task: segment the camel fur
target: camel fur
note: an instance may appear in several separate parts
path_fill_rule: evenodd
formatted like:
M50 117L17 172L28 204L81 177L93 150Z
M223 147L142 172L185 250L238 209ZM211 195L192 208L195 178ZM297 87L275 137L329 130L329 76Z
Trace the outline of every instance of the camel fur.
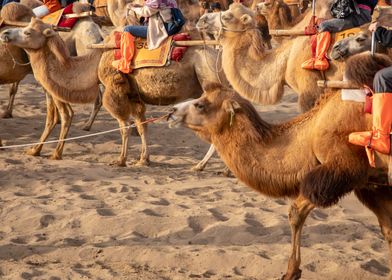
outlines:
M44 23L38 19L32 18L30 24L25 28L19 28L9 29L1 33L0 39L4 42L22 48L28 53L33 71L36 79L43 87L49 95L48 99L48 107L47 122L43 133L39 142L44 142L57 123L57 116L56 109L58 110L61 120L61 125L60 140L65 139L72 121L73 112L69 103L93 103L99 96L97 69L101 53L98 51L93 51L84 56L72 57L58 34L50 28L52 27ZM51 158L54 159L61 159L64 142L59 142ZM39 155L42 148L41 144L32 148L28 153L31 155Z
M300 241L302 228L306 218L314 207L329 207L337 203L339 199L353 190L361 202L376 214L391 253L392 247L392 189L388 187L374 186L375 182L367 183L370 170L364 150L348 142L348 134L354 131L365 131L371 129L371 119L363 115L363 103L342 101L339 93L326 94L313 109L283 124L273 125L262 120L250 103L231 90L217 86L209 89L201 98L175 106L172 116L173 124L182 124L196 132L198 136L214 145L220 156L236 177L255 190L270 197L285 197L294 199L288 215L292 233L292 252L289 259L287 272L281 279L286 280L299 279L301 275Z

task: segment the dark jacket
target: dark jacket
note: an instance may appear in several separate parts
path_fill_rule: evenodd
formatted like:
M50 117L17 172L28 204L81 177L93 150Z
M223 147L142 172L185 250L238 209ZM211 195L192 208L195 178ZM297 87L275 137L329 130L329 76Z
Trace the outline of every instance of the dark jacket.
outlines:
M377 42L379 42L382 46L387 47L391 47L392 49L392 30L389 30L383 27L378 27L375 32L375 37Z

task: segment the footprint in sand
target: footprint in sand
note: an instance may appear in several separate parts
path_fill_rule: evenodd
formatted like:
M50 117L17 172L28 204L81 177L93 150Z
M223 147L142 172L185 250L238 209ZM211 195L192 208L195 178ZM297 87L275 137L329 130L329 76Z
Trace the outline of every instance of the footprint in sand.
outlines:
M390 271L389 268L381 264L381 263L374 259L371 260L363 264L361 264L361 268L362 268L367 271L377 275L384 276L388 275Z
M96 200L98 199L94 196L85 194L81 194L80 197L81 198L87 200Z
M310 214L311 218L312 218L319 221L325 221L328 217L328 215L322 211L318 209L313 210Z
M228 220L230 219L225 216L219 211L215 208L212 208L207 210L211 213L212 213L213 216L218 220L223 222Z
M117 188L113 187L109 187L111 188L108 188L109 192L113 193L117 193Z
M83 191L82 187L77 185L74 185L70 187L69 191L72 192L79 192L77 193L83 192Z
M97 215L104 216L115 216L115 214L111 209L105 208L98 208L100 209L96 209L96 212L99 214Z
M40 218L40 222L41 228L45 228L49 226L49 224L51 224L55 221L55 217L53 215L47 214L48 215L44 215Z
M145 210L141 211L142 212L146 214L146 215L158 217L162 217L164 216L151 209L143 209Z
M154 205L166 206L170 205L170 202L167 200L162 198L158 201L154 201L150 203Z
M64 245L69 246L71 246L76 247L81 246L87 242L83 239L79 238L65 238L63 241Z

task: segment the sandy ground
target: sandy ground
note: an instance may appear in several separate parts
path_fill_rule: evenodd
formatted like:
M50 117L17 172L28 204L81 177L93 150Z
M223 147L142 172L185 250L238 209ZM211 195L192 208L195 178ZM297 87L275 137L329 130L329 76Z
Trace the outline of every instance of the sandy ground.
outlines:
M63 161L47 160L55 145L45 146L41 157L26 156L23 149L0 151L0 279L248 279L279 279L285 271L290 249L290 231L286 216L290 201L282 199L269 199L251 190L233 178L227 178L219 174L225 165L215 156L204 172L196 173L189 169L202 158L208 147L185 128L171 129L164 123L150 125L152 163L150 167L132 167L132 160L138 158L140 146L138 137L131 137L129 162L126 169L107 165L119 155L120 137L118 132L66 144ZM350 195L336 206L326 210L314 210L304 227L302 257L303 279L385 279L389 271L387 246L379 230L375 216ZM30 77L21 85L15 106L14 119L0 120L0 135L5 144L27 143L37 141L44 125L45 115L44 96L40 87ZM296 95L287 93L283 102L275 106L259 107L262 116L267 120L281 121L297 114ZM75 106L75 117L69 136L83 135L81 128L89 113L91 106ZM117 123L102 109L91 132L117 128ZM148 116L159 116L168 111L168 107L149 107ZM7 97L6 87L0 87L0 100L4 106ZM51 138L58 135L57 129Z

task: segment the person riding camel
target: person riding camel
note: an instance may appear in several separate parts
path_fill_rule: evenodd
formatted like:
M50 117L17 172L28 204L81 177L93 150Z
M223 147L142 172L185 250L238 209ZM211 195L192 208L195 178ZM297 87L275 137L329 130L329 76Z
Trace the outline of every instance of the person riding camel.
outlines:
M331 13L334 18L332 19L322 21L318 27L318 32L315 36L315 46L316 44L315 52L312 52L312 58L304 62L301 66L303 69L324 71L329 68L329 63L326 57L327 52L331 42L331 32L335 33L359 26L371 22L371 16L377 4L377 0L335 0L331 8Z
M373 81L373 89L374 89L372 110L373 118L373 127L372 131L350 133L349 140L350 143L366 147L384 154L391 154L391 148L390 133L392 126L392 66L379 70L376 74ZM385 47L392 48L392 31L380 26L375 22L370 25L369 29L371 32L375 32L375 40Z
M130 4L130 12L134 12L138 16L142 18L143 25L138 26L134 25L129 25L124 27L124 31L129 33L136 37L147 38L147 42L149 50L158 48L166 38L179 32L182 26L178 26L174 17L173 10L174 8L178 11L176 0L146 0L143 7L137 4Z

